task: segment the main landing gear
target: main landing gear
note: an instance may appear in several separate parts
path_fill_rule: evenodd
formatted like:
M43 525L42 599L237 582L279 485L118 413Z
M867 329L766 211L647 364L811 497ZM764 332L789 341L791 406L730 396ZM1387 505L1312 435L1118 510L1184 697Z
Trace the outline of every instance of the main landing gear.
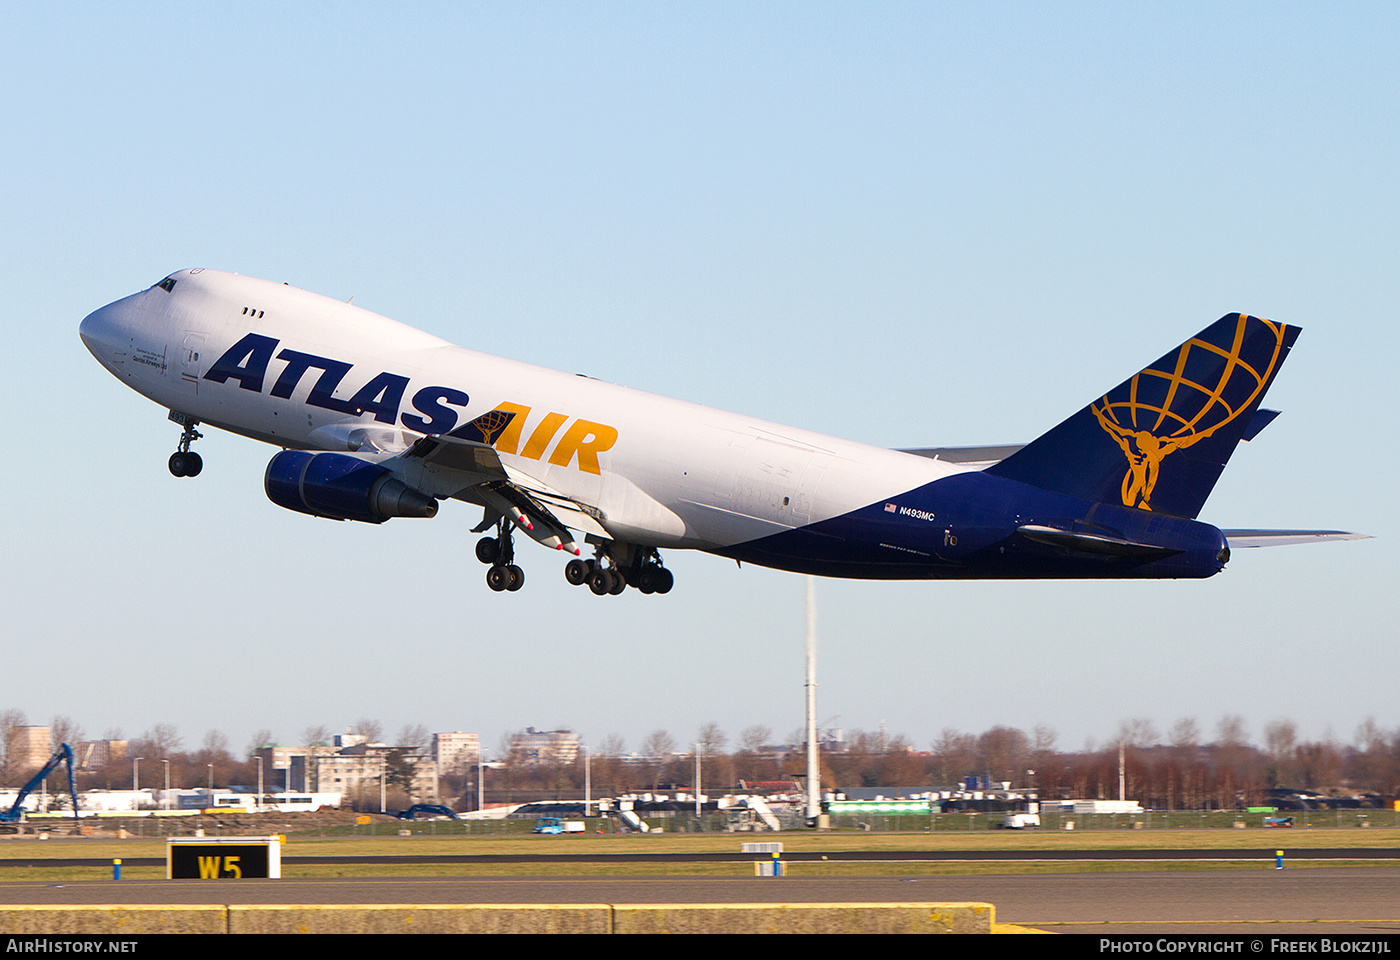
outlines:
M596 560L573 559L565 566L565 579L572 585L578 586L586 584L595 595L620 595L630 585L645 594L669 592L675 582L672 573L662 566L658 553L654 550L629 549L630 562L625 564L619 561L610 548L599 546Z
M620 595L630 586L645 594L670 592L674 584L674 576L663 566L657 550L614 541L598 545L595 559L571 559L565 566L565 578L573 586L587 585L595 595ZM477 542L475 549L477 559L488 566L486 581L492 591L519 591L525 580L524 571L514 562L513 521L488 507L483 520L472 532L480 533L495 527L495 533L484 537Z
M199 421L182 417L176 420L176 415L172 412L171 419L182 425L183 429L178 446L178 450L169 457L168 468L174 477L196 477L202 470L202 459L199 454L190 450L191 443L204 436L195 429Z
M523 569L514 563L511 524L505 517L497 519L497 535L483 538L476 543L476 557L483 563L490 565L486 575L487 585L494 591L518 591L523 585L525 578Z

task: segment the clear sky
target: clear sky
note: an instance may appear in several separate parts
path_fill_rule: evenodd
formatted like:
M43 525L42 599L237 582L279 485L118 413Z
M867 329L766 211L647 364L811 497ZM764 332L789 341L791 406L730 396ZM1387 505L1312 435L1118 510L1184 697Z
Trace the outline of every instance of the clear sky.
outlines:
M1396 347L1400 13L1390 4L472 4L0 4L0 67L0 274L7 348L0 355L7 404L0 702L40 722L67 713L91 736L175 723L191 748L213 727L241 748L259 727L292 744L312 724L341 729L358 718L479 732L489 748L512 728L572 726L591 744L617 732L633 750L656 727L686 742L703 723L793 731L802 724L804 580L703 555L668 554L678 582L670 596L599 598L564 583L557 554L522 542L523 592L491 594L471 550L479 511L450 503L436 519L373 526L313 520L272 506L260 483L271 447L210 430L199 480L174 480L164 466L179 429L93 362L76 335L83 315L183 267L206 266L278 280L340 298L479 349L879 445L920 446L1027 441L1224 313L1242 309L1304 328L1267 401L1285 414L1236 456L1201 517L1220 526L1353 528L1377 540L1239 552L1223 574L1201 583L819 583L820 715L832 726L903 733L925 749L941 730L1049 724L1065 749L1111 737L1123 720L1196 718L1208 737L1222 714L1241 714L1256 741L1269 720L1292 718L1301 737L1348 740L1366 717L1396 728L1397 444L1389 427Z

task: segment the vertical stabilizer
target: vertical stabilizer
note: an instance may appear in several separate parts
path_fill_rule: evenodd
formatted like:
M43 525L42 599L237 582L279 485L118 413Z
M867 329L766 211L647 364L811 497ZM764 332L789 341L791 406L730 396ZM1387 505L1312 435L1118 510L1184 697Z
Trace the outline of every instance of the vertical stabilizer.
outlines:
M1113 389L1013 455L989 468L986 472L1066 495L1195 519L1250 422L1301 329L1242 314L1229 314Z

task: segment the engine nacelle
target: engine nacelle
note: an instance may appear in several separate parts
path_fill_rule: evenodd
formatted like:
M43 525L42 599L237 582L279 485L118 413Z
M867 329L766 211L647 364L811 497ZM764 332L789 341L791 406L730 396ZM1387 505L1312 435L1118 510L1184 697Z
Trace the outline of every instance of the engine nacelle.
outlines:
M265 474L265 490L270 500L282 507L323 518L379 523L394 517L434 517L438 508L436 500L405 485L383 467L365 460L340 454L284 451L271 458Z

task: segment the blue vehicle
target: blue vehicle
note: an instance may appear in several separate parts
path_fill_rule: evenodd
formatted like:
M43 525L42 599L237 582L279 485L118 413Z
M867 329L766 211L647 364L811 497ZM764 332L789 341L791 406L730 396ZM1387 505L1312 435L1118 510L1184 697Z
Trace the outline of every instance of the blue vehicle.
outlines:
M537 820L536 826L532 832L537 834L558 835L569 833L582 833L586 831L586 825L581 821L568 821L555 817L544 817Z
M395 817L402 820L433 819L447 819L456 820L460 818L448 807L442 805L424 804L416 804L403 811L396 813Z

